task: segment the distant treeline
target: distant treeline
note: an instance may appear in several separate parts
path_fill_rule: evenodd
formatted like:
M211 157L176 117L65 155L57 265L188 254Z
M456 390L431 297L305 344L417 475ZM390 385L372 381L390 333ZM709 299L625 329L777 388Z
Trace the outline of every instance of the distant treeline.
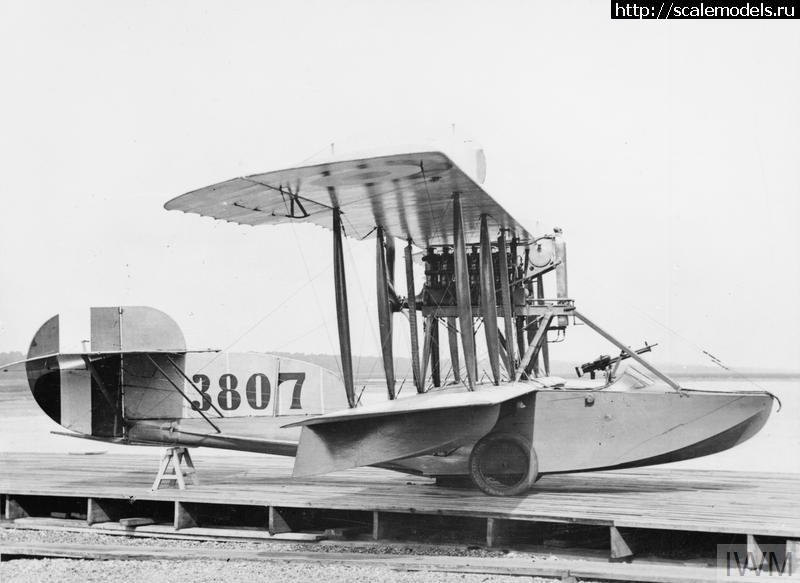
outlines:
M381 357L373 356L354 356L353 361L354 375L357 383L383 377L383 367ZM341 375L341 361L338 356L327 354L310 354L275 352L276 355L312 363L336 372ZM395 357L394 362L395 375L397 379L411 378L411 358Z
M8 352L0 352L0 365L18 361L22 360L26 357L23 353L16 351L12 351Z

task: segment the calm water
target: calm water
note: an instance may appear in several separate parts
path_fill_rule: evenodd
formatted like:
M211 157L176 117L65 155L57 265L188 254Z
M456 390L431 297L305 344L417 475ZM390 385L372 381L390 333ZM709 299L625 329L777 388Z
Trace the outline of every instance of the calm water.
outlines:
M733 449L708 457L672 464L673 467L712 469L800 473L800 379L772 380L756 380L760 386L776 395L782 401L783 407L779 412L775 409L765 427L754 437ZM157 458L153 448L114 445L50 434L50 431L64 431L40 411L30 395L24 378L0 375L0 451L26 451L84 453L105 451L119 453L147 452ZM752 384L740 381L680 379L683 385L690 388L714 390L737 389L754 389ZM384 398L384 389L374 386L366 388L362 401L371 402ZM203 456L232 453L219 450L203 450ZM414 387L405 385L401 396L411 395Z

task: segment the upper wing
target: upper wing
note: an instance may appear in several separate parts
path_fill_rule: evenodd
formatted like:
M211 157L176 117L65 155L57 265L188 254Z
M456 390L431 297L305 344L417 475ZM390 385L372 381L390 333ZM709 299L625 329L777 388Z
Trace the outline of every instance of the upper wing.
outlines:
M293 221L316 224L330 229L332 225L332 208L341 208L346 233L351 237L366 238L379 225L389 237L412 240L418 247L453 242L452 199L454 193L461 193L465 233L468 239L477 240L481 215L488 214L494 227L507 229L521 240L531 239L530 234L491 197L444 154L439 152L420 152L332 162L236 178L187 193L166 203L165 209L189 212L246 225L278 224Z

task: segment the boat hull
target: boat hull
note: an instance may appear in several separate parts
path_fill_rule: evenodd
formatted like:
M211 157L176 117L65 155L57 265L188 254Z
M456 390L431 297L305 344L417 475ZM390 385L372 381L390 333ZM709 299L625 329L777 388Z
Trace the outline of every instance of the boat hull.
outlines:
M729 449L755 435L769 419L774 398L766 392L718 392L685 390L679 393L667 387L655 386L644 390L597 390L545 389L535 391L527 402L500 420L494 431L513 431L530 438L538 463L538 474L564 473L627 468L675 462L713 454ZM383 466L432 476L463 476L469 473L468 460L471 447L463 447L447 456L426 456L396 461Z
M468 459L475 442L485 434L495 432L514 432L529 440L537 459L539 474L563 473L635 467L681 461L724 451L755 435L769 419L774 398L766 392L718 392L685 390L680 393L659 385L639 390L606 388L597 390L541 388L531 390L503 403L488 426L478 428L473 420L466 420L464 410L445 409L437 422L426 422L414 431L405 426L395 437L387 438L386 431L377 431L376 436L396 447L405 442L421 443L422 435L448 427L463 426L472 430L472 437L454 451L445 446L434 456L383 452L374 459L361 459L346 466L373 464L392 469L434 476L469 475ZM134 441L226 448L284 455L297 455L298 428L285 425L296 418L279 417L275 418L229 418L217 420L223 432L223 437L210 434L199 419L183 419L178 427L172 422L143 421L129 428L128 437ZM353 444L341 449L359 456L366 450L377 451L375 444L369 447ZM396 416L398 421L406 424L411 421L409 412ZM356 426L342 434L355 439ZM414 448L431 452L431 444ZM442 437L441 443L453 441Z

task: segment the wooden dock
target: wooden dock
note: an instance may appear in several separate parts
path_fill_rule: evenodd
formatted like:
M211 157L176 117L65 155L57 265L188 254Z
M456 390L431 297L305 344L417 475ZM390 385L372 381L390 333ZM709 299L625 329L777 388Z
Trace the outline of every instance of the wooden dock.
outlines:
M393 525L410 517L437 517L483 524L487 544L492 545L543 524L587 525L611 528L612 547L615 532L639 529L740 535L754 541L758 537L776 537L795 546L800 538L800 510L797 475L653 468L542 477L527 496L508 498L489 497L476 490L439 487L432 480L370 468L350 470L312 479L291 479L291 459L256 455L194 454L200 482L185 489L150 490L159 464L159 452L154 449L152 456L138 454L68 455L64 454L0 453L0 486L6 519L51 515L54 502L48 506L43 501L70 500L84 508L90 523L141 515L143 503L170 513L174 529L203 526L203 516L239 507L252 517L263 515L262 528L277 532L288 529L292 512L308 509L371 520L374 539L393 538Z

